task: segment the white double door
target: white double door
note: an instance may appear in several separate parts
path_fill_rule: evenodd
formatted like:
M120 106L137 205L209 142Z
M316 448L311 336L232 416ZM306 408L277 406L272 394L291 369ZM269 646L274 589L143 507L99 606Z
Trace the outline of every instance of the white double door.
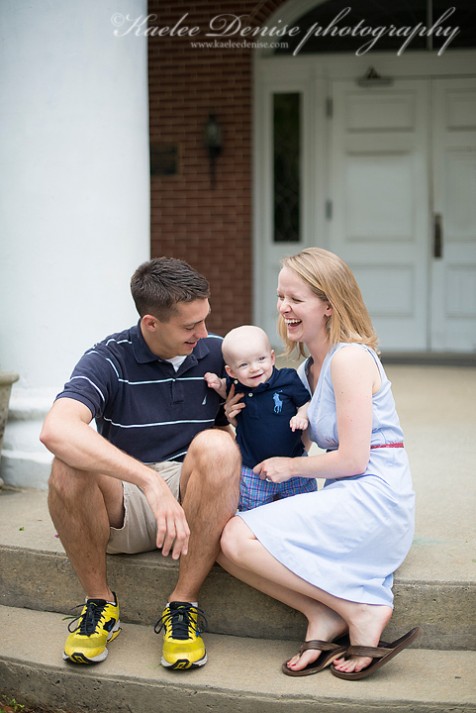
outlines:
M455 352L471 353L476 351L476 78L407 78L396 80L389 86L359 86L354 80L336 79L326 82L333 112L323 121L316 113L313 162L318 166L315 185L303 191L303 212L309 216L305 203L311 201L316 203L316 229L310 228L300 244L273 244L270 238L264 251L260 285L268 292L257 297L263 302L258 309L263 325L273 334L276 271L280 254L290 254L307 245L321 245L337 253L348 262L356 274L384 351ZM310 161L304 150L303 161Z
M344 80L332 83L333 115L331 123L330 192L332 196L332 215L329 225L329 245L350 263L359 281L383 348L388 350L476 352L476 79L405 79L387 87L363 88Z

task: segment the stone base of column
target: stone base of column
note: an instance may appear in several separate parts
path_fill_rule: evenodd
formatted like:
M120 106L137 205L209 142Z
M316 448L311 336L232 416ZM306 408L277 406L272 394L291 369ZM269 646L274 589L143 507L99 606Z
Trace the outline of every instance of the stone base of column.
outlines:
M52 456L40 442L39 437L44 419L52 404L58 390L34 389L28 390L24 389L14 390L11 397L7 423L5 431L0 464L0 476L6 485L14 487L46 489L52 462Z

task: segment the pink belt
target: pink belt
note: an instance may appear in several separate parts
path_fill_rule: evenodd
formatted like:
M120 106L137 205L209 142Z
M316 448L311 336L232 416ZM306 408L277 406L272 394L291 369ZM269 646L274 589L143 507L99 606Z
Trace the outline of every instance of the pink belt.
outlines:
M381 444L371 445L370 447L371 449L388 448L404 448L404 443L402 442L399 442L395 443L391 443Z

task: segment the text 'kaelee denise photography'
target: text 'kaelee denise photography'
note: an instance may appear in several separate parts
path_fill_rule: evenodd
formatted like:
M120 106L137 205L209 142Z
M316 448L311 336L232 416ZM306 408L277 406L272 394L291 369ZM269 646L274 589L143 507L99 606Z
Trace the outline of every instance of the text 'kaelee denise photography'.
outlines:
M198 49L249 47L284 47L286 38L295 38L298 42L293 52L294 56L298 55L312 38L334 38L337 44L343 38L355 38L362 43L354 53L359 57L374 49L378 50L378 43L384 36L402 40L397 52L399 56L412 47L412 42L417 38L439 39L442 43L437 51L438 57L443 54L460 31L459 26L450 24L451 18L456 11L456 7L449 8L430 23L420 22L414 25L404 25L398 26L393 24L372 26L363 18L351 25L348 18L353 9L349 6L341 10L335 17L325 24L314 23L308 27L287 24L277 19L273 25L253 25L249 16L229 13L217 15L211 18L206 26L194 24L190 21L188 12L179 17L176 22L161 26L156 24L159 16L152 14L135 17L115 12L111 18L114 36L121 38L129 35L154 37L189 38L192 47Z

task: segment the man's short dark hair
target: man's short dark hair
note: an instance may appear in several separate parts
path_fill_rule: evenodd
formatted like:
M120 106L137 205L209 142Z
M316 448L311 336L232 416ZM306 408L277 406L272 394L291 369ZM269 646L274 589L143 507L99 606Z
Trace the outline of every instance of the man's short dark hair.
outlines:
M177 303L209 298L210 294L209 284L205 277L192 268L188 263L179 259L167 257L159 257L146 262L139 266L131 278L131 292L138 312L141 317L147 314L153 315L161 321L168 321L175 310Z

